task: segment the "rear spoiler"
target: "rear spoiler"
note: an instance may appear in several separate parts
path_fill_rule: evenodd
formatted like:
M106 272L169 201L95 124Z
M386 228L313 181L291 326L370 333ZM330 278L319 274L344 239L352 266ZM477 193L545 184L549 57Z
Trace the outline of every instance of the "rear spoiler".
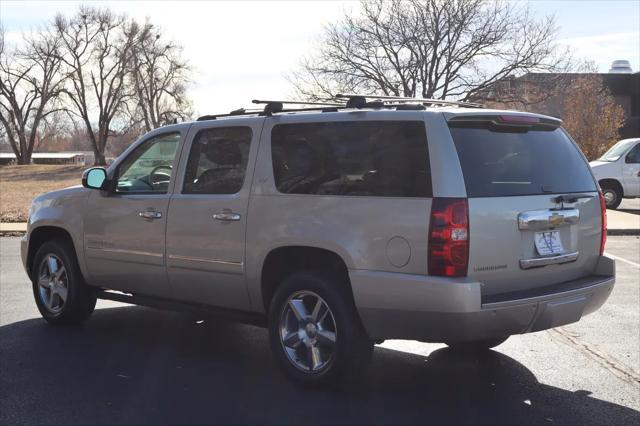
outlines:
M562 125L562 120L550 117L544 117L529 115L520 115L508 114L476 115L456 115L450 118L448 121L450 127L460 127L495 126L501 128L508 128L524 130L554 130Z

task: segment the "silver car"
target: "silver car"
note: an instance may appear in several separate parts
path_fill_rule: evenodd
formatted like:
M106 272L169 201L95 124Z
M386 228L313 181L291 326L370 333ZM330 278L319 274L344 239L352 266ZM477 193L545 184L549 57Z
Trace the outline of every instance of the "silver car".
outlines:
M22 241L22 256L39 310L50 324L76 324L88 319L98 298L149 306L224 315L268 327L272 352L285 373L295 381L314 384L362 373L377 341L394 338L446 343L457 350L481 351L498 345L512 335L540 331L574 322L599 308L611 293L615 279L615 261L603 254L607 232L604 201L584 156L555 118L526 113L485 109L425 100L373 101L353 96L345 106L318 106L294 112L273 101L261 112L239 111L155 129L133 144L108 169L92 168L85 172L81 185L36 197L31 208L27 234Z

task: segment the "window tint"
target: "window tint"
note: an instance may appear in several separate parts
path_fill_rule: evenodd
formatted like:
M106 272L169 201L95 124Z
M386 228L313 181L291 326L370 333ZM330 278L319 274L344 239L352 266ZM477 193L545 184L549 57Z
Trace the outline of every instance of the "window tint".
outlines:
M248 127L229 127L203 130L197 134L192 144L188 160L183 193L212 194L231 194L239 192L243 185L247 164L252 135L252 130Z
M516 132L492 131L487 128L469 127L450 127L461 165L468 197L484 197L596 191L595 183L584 160L577 149L561 128L550 131L532 130L525 132Z
M173 171L173 166L180 137L179 132L155 137L143 143L131 152L118 167L117 180L115 191L126 193L144 193L159 194L166 193Z
M299 194L406 197L431 197L431 180L425 128L423 122L413 121L359 121L355 122L341 122L290 124L276 125L272 132L272 152L274 175L277 189L282 193Z
M640 144L637 144L634 148L630 150L625 159L626 163L640 163Z

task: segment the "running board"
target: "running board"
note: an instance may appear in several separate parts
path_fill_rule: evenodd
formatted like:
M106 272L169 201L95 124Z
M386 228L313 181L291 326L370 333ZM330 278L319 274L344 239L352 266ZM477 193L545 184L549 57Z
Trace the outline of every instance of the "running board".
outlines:
M202 315L222 317L237 322L263 327L267 326L266 316L263 314L238 310L193 303L171 300L152 296L136 295L100 289L95 294L98 299L108 300L148 307L181 312L187 312Z

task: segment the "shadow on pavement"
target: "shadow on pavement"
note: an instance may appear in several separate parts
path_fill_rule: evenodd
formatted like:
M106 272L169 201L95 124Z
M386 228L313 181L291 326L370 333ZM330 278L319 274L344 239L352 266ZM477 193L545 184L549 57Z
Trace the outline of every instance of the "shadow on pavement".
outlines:
M444 423L521 424L638 424L640 416L637 411L590 397L590 391L572 392L539 383L527 368L513 359L494 351L479 359L461 355L446 349L437 350L425 357L377 347L366 382L354 388L333 390L303 389L288 382L279 373L269 354L266 329L208 319L202 324L191 316L136 307L98 309L88 323L78 328L54 327L37 318L0 327L0 424L7 424L225 424L440 424Z
M618 211L632 214L639 215L640 215L640 209L620 209L620 208L616 210Z

